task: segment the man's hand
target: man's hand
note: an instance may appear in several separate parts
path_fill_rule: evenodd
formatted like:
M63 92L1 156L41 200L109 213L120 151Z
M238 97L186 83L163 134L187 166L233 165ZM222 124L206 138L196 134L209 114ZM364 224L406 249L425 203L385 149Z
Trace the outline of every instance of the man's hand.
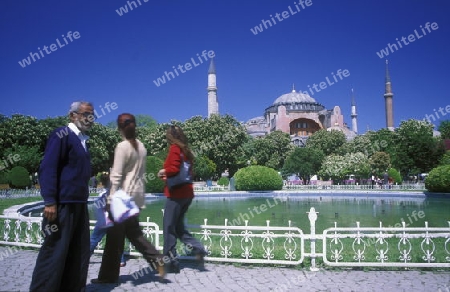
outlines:
M166 173L165 169L160 169L162 170L159 170L158 174L157 174L160 179L166 179Z
M58 205L55 204L51 205L45 206L43 216L50 222L54 221L57 217L57 206Z

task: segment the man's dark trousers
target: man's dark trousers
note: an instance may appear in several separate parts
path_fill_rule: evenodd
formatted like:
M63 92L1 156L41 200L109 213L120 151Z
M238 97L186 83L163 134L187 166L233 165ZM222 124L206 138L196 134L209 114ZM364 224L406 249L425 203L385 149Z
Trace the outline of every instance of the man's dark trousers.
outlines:
M30 287L30 292L39 291L71 291L76 292L85 291L90 253L89 248L90 244L89 221L89 216L86 203L73 203L69 204L60 204L57 208L57 219L50 223L45 217L42 222L42 234L45 238L37 259Z

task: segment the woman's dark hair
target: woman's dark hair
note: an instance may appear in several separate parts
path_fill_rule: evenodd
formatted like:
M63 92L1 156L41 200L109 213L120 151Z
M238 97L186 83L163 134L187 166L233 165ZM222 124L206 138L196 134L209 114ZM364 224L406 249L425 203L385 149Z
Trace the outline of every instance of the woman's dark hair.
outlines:
M136 139L136 121L134 115L133 115L129 113L123 113L118 116L117 121L117 125L120 132L125 138L127 140L130 142L135 150L138 150L138 145Z
M169 144L174 144L178 145L188 160L192 161L194 160L194 156L188 145L188 140L184 133L180 127L175 125L172 125L167 129L166 134L166 138Z

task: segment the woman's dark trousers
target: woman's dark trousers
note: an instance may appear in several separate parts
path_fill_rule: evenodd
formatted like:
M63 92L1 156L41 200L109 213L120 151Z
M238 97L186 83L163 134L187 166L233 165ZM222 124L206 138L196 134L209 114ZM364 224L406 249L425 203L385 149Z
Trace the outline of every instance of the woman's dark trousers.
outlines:
M167 198L165 205L163 221L164 244L164 248L163 252L164 256L170 257L172 264L177 263L176 255L177 257L176 247L177 239L184 243L188 249L191 249L194 254L198 254L205 255L206 252L203 245L195 238L190 233L185 227L184 220L185 215L192 201L192 198L182 199Z
M108 228L105 247L102 259L102 263L100 269L98 279L113 282L117 282L120 274L120 259L123 252L125 236L127 237L132 245L142 254L145 260L149 263L150 267L153 271L157 271L157 265L164 265L161 253L145 238L139 225L138 217L135 216L120 224L116 224L112 227Z

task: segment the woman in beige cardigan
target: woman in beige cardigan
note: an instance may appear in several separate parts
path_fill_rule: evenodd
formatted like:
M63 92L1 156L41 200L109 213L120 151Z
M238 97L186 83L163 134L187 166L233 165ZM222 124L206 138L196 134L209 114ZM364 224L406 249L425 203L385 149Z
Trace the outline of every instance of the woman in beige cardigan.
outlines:
M144 146L136 137L136 124L135 117L131 114L126 113L119 115L117 120L118 128L124 140L116 146L114 154L114 161L110 176L111 189L109 200L118 189L122 189L128 194L133 197L137 205L141 208L145 207L144 185L142 182L146 169L146 160L147 152ZM117 283L119 279L120 267L120 258L123 251L125 236L131 242L147 261L152 269L158 271L160 281L165 277L164 262L161 253L145 238L139 225L138 215L128 219L122 223L117 223L107 231L106 243L98 278L90 281L93 283Z

